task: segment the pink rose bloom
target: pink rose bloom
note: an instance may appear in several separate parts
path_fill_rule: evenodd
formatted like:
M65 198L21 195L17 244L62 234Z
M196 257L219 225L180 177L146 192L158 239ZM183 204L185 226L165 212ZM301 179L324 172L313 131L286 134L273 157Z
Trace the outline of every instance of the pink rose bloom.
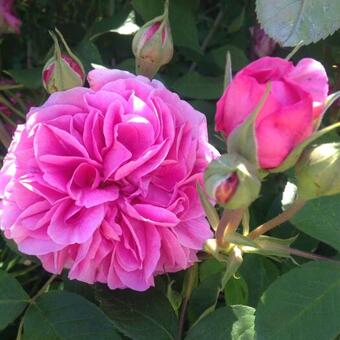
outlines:
M0 34L5 33L20 33L20 29L19 28L21 24L21 20L18 19L13 13L12 9L14 0L0 0Z
M271 81L271 91L261 111L258 115L255 124L255 131L259 164L262 169L271 169L279 166L296 146L312 134L321 118L321 114L328 91L328 80L324 67L317 61L309 58L303 59L295 66L289 61L279 58L265 57L253 62L238 72L217 103L216 122L216 131L221 131L226 137L246 119L256 106L265 92L267 83Z
M80 87L52 94L44 105L30 109L26 125L19 125L0 173L0 184L2 194L1 225L6 237L15 240L21 252L39 257L45 269L53 273L59 273L65 268L69 268L69 278L91 283L98 282L107 283L110 288L130 288L142 291L153 285L155 275L185 269L197 260L196 254L211 233L198 197L195 187L208 163L219 154L207 141L206 117L166 88L160 82L117 70L99 69L91 72L88 77L90 88Z

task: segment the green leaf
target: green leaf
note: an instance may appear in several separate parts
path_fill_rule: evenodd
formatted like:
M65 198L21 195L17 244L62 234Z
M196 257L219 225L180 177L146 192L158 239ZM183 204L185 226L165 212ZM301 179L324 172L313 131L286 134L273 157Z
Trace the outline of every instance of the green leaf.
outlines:
M199 277L200 281L203 281L215 274L224 272L225 270L225 263L221 262L214 258L210 258L202 262L199 266Z
M233 306L231 307L226 307L220 308L203 318L189 330L189 332L185 340L209 339L228 340L230 339L235 340L247 340L254 339L254 309L246 306Z
M86 72L94 68L90 65L93 63L94 64L102 65L103 63L100 53L96 45L92 42L85 40L84 40L80 42L75 51L80 59L83 65Z
M68 279L66 273L65 273L63 278L64 290L75 294L80 295L89 301L94 303L96 302L95 297L95 295L94 286L80 281Z
M340 332L340 285L340 265L326 262L309 262L298 268L294 269L283 275L270 286L262 296L256 312L255 328L257 339L262 340L271 339L280 340L295 339L293 340L318 339L334 339Z
M222 273L218 273L209 277L199 284L199 286L193 289L191 297L189 302L188 311L189 318L192 323L201 317L201 315L207 311L212 311L215 307L220 290L221 284Z
M42 78L42 68L39 67L28 69L11 69L4 72L8 74L18 83L21 84L30 89L35 89L41 87L42 85L41 76Z
M239 70L249 63L249 61L244 51L241 49L235 46L231 45L224 45L224 46L214 49L210 52L207 55L207 59L211 59L213 63L217 65L220 70L225 70L226 59L226 55L229 50L230 53L231 60L233 71L237 71Z
M242 27L244 23L245 17L245 8L243 8L241 12L231 23L228 27L228 33L231 34L236 32L240 30Z
M247 306L235 305L231 307L238 320L234 324L232 330L232 340L251 340L255 339L255 310L254 308Z
M105 33L110 32L114 30L119 28L124 23L128 16L132 8L128 7L122 7L121 10L116 13L113 17L107 18L103 18L96 22L91 29L89 33L90 37L90 40L96 39L96 38Z
M237 277L233 277L229 279L224 290L224 295L226 303L226 304L230 305L234 305L238 304L243 305L247 305L248 299L248 287L246 282L241 275L237 275Z
M293 217L290 221L295 225L295 227L309 235L330 245L340 251L340 226L339 222L340 218L340 194L338 195L321 197L307 202L305 206L298 212Z
M262 256L253 254L245 254L244 257L243 263L239 270L240 273L245 280L249 288L248 305L255 307L257 304L260 297L268 286L272 282L279 276L279 270L272 261Z
M52 291L38 297L34 304L30 305L24 319L24 340L61 340L65 339L90 340L117 340L122 338L116 332L113 324L97 306L91 303L82 297L73 293L58 291Z
M335 32L340 26L340 2L336 0L283 0L279 1L275 0L256 0L256 10L258 19L267 34L284 46L296 46L302 39L305 45L324 39Z
M163 4L164 2L160 0L132 0L132 4L135 10L142 16L145 21L148 21L152 19L157 16L161 15L163 12L164 6Z
M164 295L155 289L150 289L145 292L137 292L130 290L110 290L103 286L98 286L96 294L102 309L110 318L115 325L123 334L136 340L146 340L155 339L159 340L166 339L174 339L177 333L177 321L175 313L170 304Z
M223 89L223 78L219 77L220 78L208 77L204 76L196 72L191 72L178 79L173 83L171 87L182 96L197 99L218 99L222 95Z
M21 314L29 301L29 297L16 279L4 271L0 270L0 330L3 330L5 328Z
M184 47L192 50L198 53L202 53L201 52L199 44L197 27L196 22L196 18L194 13L194 9L197 1L195 0L171 0L169 3L169 16L171 28L174 44L175 46Z

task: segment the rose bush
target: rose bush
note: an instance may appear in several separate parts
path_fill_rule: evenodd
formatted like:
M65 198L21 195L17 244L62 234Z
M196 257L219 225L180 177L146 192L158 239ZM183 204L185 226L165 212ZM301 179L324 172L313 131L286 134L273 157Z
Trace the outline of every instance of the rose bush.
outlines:
M275 57L265 57L253 62L237 73L235 77L227 88L217 104L216 118L216 130L222 132L226 138L251 114L265 92L267 83L271 82L271 91L261 111L256 118L255 129L259 166L264 169L270 169L278 167L292 150L302 141L309 137L318 126L328 92L328 80L326 72L322 64L315 60L307 58L303 59L295 66L289 61Z
M196 182L201 180L202 173L217 152L207 141L206 117L163 86L160 82L118 70L98 69L90 72L88 78L90 88L79 87L63 92L56 92L40 107L35 107L30 110L26 124L18 126L0 175L2 203L1 227L7 237L15 240L21 252L39 257L45 269L53 273L59 273L65 268L70 268L69 277L90 283L97 282L107 283L110 288L129 287L136 290L144 290L154 284L154 275L184 269L196 261L196 253L211 234L196 192Z

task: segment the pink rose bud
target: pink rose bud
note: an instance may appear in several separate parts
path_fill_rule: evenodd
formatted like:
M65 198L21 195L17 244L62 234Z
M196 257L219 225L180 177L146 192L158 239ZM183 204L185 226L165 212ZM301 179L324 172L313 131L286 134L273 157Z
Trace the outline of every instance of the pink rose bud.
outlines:
M263 57L269 55L271 55L275 49L277 45L277 43L267 35L263 29L258 25L256 25L252 27L251 26L250 31L252 37L251 48L251 53L257 57Z
M323 196L334 195L340 193L340 143L326 143L306 149L297 163L295 170L297 181L298 194L300 198L307 200Z
M249 122L247 121L269 88L268 95L254 120L254 129L244 129L241 134L237 134L243 138L243 142L233 140L233 144L245 149L250 147L250 140L255 139L255 147L247 153L254 154L257 161L256 166L262 169L271 170L280 166L296 146L312 135L321 119L324 106L328 91L328 79L324 68L321 63L309 58L303 59L295 66L289 61L281 58L265 57L253 62L237 73L217 103L216 122L216 131L221 131L228 140L233 139L234 131ZM246 154L240 153L250 161Z
M44 67L42 74L42 80L44 88L46 89L48 93L53 93L53 92L66 90L75 87L84 85L85 73L83 66L80 61L72 52L69 48L59 31L56 31L61 39L64 46L66 50L67 54L61 52L58 40L56 36L52 32L51 35L54 41L54 53L53 57L48 60Z
M136 73L152 78L158 71L160 67L170 62L173 56L174 51L172 38L168 15L167 4L163 15L155 18L147 23L139 29L134 37L132 44L132 51L136 58Z
M243 158L235 154L224 154L219 158L211 162L205 172L204 177L205 188L208 195L220 204L229 209L236 209L248 207L258 196L260 191L261 183L257 176L253 167Z
M20 33L20 29L19 28L21 24L21 20L18 19L13 13L13 1L15 0L0 0L0 34L11 33L15 33L19 34Z

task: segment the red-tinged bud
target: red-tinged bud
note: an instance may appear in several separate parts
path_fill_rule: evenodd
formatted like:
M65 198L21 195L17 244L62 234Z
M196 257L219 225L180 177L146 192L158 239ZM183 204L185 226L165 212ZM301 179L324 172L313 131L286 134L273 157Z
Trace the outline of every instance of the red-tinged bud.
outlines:
M85 76L85 72L83 67L80 61L72 52L65 41L60 32L56 30L64 46L66 53L61 52L58 40L54 33L50 32L51 35L54 41L54 53L53 57L48 60L43 70L42 75L42 80L44 88L50 93L66 90L75 87L84 85Z
M223 178L219 184L218 183L216 188L215 195L216 199L219 204L223 205L228 202L228 200L232 197L236 190L239 182L236 173L233 173L229 175L224 179Z
M239 155L233 154L225 154L211 162L205 172L204 177L205 189L208 195L226 208L231 209L247 208L258 196L261 188L261 183L257 175L256 170L249 162Z
M152 78L158 71L160 67L170 62L173 56L173 51L174 53L171 31L168 16L168 1L165 4L165 10L163 15L155 18L147 23L138 30L134 37L132 44L132 51L136 58L136 73Z

